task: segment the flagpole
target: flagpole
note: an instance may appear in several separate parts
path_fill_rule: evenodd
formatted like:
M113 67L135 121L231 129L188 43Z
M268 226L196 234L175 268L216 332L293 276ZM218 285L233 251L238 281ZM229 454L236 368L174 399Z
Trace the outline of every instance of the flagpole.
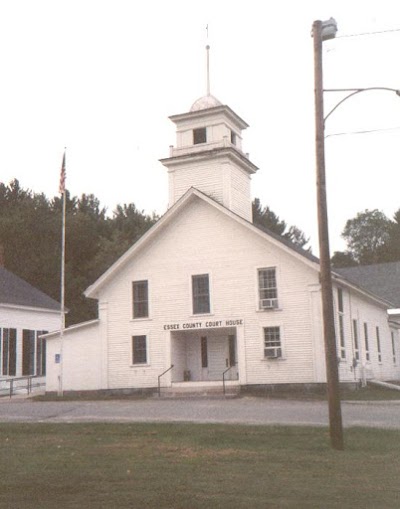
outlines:
M66 199L65 180L66 174L65 170L66 154L66 148L63 157L60 180L60 192L62 195L62 230L61 253L61 312L60 335L60 364L59 387L58 395L62 397L63 395L63 350L65 322L65 239L66 207Z

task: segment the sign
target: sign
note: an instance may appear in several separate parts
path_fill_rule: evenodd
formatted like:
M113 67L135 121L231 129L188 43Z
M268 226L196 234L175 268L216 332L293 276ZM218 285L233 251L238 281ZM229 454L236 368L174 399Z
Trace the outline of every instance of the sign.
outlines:
M206 329L219 328L228 327L243 326L244 319L225 319L223 320L213 320L190 322L174 323L164 324L163 329L167 331L181 330Z

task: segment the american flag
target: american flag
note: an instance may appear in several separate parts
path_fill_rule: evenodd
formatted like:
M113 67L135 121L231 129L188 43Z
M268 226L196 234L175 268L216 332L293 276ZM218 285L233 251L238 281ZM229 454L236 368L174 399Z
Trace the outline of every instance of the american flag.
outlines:
M60 177L59 190L60 194L64 194L65 193L65 189L66 171L66 155L64 151L63 157L61 171Z

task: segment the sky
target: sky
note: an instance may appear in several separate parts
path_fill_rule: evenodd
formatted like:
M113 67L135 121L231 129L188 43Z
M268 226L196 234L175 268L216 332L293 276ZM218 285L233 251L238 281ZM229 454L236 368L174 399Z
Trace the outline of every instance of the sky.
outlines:
M297 225L310 239L313 253L318 255L315 160L313 45L311 31L313 20L335 18L339 27L336 38L323 44L324 88L400 87L400 6L393 0L319 0L262 2L258 0L145 0L0 0L0 181L7 184L16 177L22 186L51 197L57 195L63 150L67 146L67 189L74 195L93 193L111 215L117 204L132 203L145 212L163 214L168 206L167 171L158 160L169 156L169 145L175 145L175 127L168 116L189 111L194 100L206 94L206 43L210 44L210 73L211 93L230 107L251 126L243 133L243 149L260 171L252 179L252 193L290 225ZM326 123L326 164L331 252L346 249L341 234L347 220L366 209L381 209L389 218L400 208L399 185L400 153L400 98L393 93L370 90L344 102ZM326 113L345 96L341 93L325 93L324 101Z

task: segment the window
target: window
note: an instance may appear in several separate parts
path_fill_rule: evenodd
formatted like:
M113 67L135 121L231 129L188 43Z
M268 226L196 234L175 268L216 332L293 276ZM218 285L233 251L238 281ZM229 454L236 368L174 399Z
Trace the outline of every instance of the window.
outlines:
M194 145L204 143L208 142L207 141L207 131L205 127L203 128L198 128L193 130L193 143Z
M382 361L381 349L380 338L380 333L379 328L380 327L376 326L376 336L377 346L378 358L378 362L381 363Z
M264 327L263 332L264 330L264 357L268 359L276 358L280 358L282 356L282 352L280 332L280 327L273 326L275 327Z
M344 312L343 299L343 291L340 287L338 290L338 308L339 312L343 313Z
M138 335L136 336L132 336L132 364L147 364L147 339L146 335Z
M236 145L237 141L237 137L235 132L233 131L231 131L231 144Z
M396 356L395 339L395 335L393 331L391 331L391 335L392 349L392 356L393 362L395 365L397 361Z
M338 297L339 327L339 344L340 350L339 354L341 359L345 359L346 357L345 335L344 326L344 316L343 295L343 291L339 288L337 292Z
M46 340L38 336L40 336L47 333L47 331L37 331L37 337L36 360L36 374L43 377L46 373Z
M145 280L141 281L133 281L133 318L143 318L148 317L148 281Z
M35 348L35 330L28 330L24 329L22 339L23 339L22 352L22 375L25 376L30 375L34 375Z
M202 368L207 368L208 366L208 354L207 341L207 337L201 337L201 358Z
M209 281L209 277L207 273L202 275L196 275L192 276L192 287L193 309L193 314L210 313L210 302Z
M276 268L264 268L258 270L259 299L259 309L269 309L278 307L276 273Z
M353 319L353 330L354 350L354 356L357 361L359 360L359 348L358 329L358 323L356 319Z
M16 375L16 343L17 333L16 329L12 328L4 328L2 336L2 350L3 354L2 363L2 367L3 375L14 376Z
M365 321L364 324L364 331L365 349L366 361L370 361L369 341L368 336L368 325Z

